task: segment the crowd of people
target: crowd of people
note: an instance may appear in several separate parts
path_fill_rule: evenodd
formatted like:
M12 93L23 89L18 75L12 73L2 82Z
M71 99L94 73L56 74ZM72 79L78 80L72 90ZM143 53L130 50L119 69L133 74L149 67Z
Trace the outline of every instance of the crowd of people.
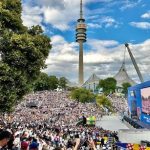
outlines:
M108 98L111 102L113 107L114 112L122 113L123 112L127 112L128 111L128 107L127 100L126 98L119 96L117 96L114 94L110 95L109 94Z
M24 101L17 106L16 110L12 115L11 120L19 122L23 122L30 123L32 122L39 123L44 121L45 122L51 123L53 125L71 125L75 124L82 115L83 113L85 117L91 116L95 115L93 116L99 117L102 113L103 115L103 111L93 103L86 103L84 104L77 101L71 100L68 92L63 92L47 91L43 91L41 92L37 92L33 94L30 94L25 97Z
M111 131L105 130L99 127L82 125L76 126L78 119L83 117L94 116L98 118L106 114L105 112L94 103L87 103L83 104L79 102L71 100L69 97L69 93L67 92L41 91L43 92L38 92L30 94L24 97L24 100L19 104L17 106L15 110L12 114L7 115L7 114L2 115L0 121L1 129L1 133L7 136L2 136L5 140L4 144L1 145L1 140L3 140L0 135L0 148L8 150L65 150L90 149L99 150L100 148L107 149L112 149L114 141L118 141L117 133Z
M8 132L9 131L13 136L11 137L10 135L5 139L9 140L8 146L3 149L18 150L63 150L92 149L98 150L101 148L99 147L103 147L107 146L110 150L112 147L113 141L111 140L118 140L115 132L107 131L97 127L70 126L58 127L59 126L52 127L46 124L42 125L37 124L31 125L32 124L25 125L17 124L13 123L13 124L6 126L5 126ZM112 139L109 141L110 137Z

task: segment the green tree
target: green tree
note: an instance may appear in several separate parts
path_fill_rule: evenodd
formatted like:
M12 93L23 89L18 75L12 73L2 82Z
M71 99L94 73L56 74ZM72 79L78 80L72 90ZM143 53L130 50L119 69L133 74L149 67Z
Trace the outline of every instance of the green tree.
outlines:
M33 87L34 91L38 91L49 90L50 89L50 85L49 76L45 73L41 73L39 76L39 77L33 85Z
M39 91L48 90L52 90L57 89L58 85L58 78L55 76L49 76L45 73L41 73L39 77L35 82L33 85L34 92L35 91Z
M72 91L78 88L76 87L67 87L68 92L69 91Z
M110 100L104 95L100 95L102 96L98 96L97 95L96 100L97 105L101 107L102 106L107 108L111 110L112 104Z
M1 0L0 3L0 52L1 56L0 63L0 111L12 111L13 106L29 91L33 82L38 78L41 69L45 68L45 61L49 53L51 47L49 38L43 34L41 27L39 26L32 27L29 29L22 24L21 15L22 8L21 7L21 0Z
M52 90L57 89L59 80L58 79L56 76L49 76L49 89Z
M90 91L83 88L78 88L72 91L71 92L71 98L74 99L83 103L87 102L91 102L95 99L95 95L91 92Z
M62 89L66 89L67 81L68 80L64 77L61 77L59 80L59 85Z
M115 92L117 82L114 78L110 77L103 80L100 80L99 83L98 88L102 88L104 93L107 95L108 94L112 92L112 93Z
M131 85L129 82L126 82L122 84L122 89L123 87L122 93L126 95L127 95L128 91L128 88L132 86Z

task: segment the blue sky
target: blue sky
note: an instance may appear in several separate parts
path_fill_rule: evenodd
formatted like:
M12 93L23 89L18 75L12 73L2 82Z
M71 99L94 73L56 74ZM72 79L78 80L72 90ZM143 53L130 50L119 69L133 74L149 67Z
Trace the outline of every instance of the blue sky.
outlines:
M126 42L130 43L131 49L137 61L139 67L145 80L150 80L150 76L147 72L147 70L150 70L150 51L150 7L149 0L83 0L84 9L84 18L86 19L87 27L87 42L84 46L84 63L85 81L92 73L96 73L100 78L105 78L109 76L114 76L118 71L121 66L123 58L123 54L125 49L123 44ZM78 78L78 43L75 42L75 31L76 21L79 17L79 8L80 0L23 0L22 3L23 8L22 17L24 25L29 27L37 24L41 25L45 33L51 38L53 47L46 62L47 64L47 69L43 71L51 75L64 76L72 81L77 82ZM138 78L130 59L128 53L126 53L126 67L131 78L138 82Z

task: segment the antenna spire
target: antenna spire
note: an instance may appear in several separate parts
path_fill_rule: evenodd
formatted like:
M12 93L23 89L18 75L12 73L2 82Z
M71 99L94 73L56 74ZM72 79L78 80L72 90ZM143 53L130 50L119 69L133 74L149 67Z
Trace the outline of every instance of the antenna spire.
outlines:
M82 9L83 5L82 0L80 2L80 19L83 19L83 10Z

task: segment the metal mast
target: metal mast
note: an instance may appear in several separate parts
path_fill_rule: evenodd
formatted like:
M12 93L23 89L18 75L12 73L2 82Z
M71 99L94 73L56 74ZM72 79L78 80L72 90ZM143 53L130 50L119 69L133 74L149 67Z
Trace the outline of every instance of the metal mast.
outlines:
M136 71L141 82L144 82L143 78L138 66L137 65L137 64L133 55L129 47L129 44L127 43L125 43L125 47L126 47L129 53L131 59Z
M83 17L83 13L82 6L82 0L80 2L80 19L84 18Z
M80 0L80 17L77 21L76 32L76 42L80 43L79 44L79 85L82 85L84 82L84 76L83 69L84 71L83 66L83 43L86 42L86 28L85 19L83 17L83 13L82 6L83 8L82 4L82 0Z

